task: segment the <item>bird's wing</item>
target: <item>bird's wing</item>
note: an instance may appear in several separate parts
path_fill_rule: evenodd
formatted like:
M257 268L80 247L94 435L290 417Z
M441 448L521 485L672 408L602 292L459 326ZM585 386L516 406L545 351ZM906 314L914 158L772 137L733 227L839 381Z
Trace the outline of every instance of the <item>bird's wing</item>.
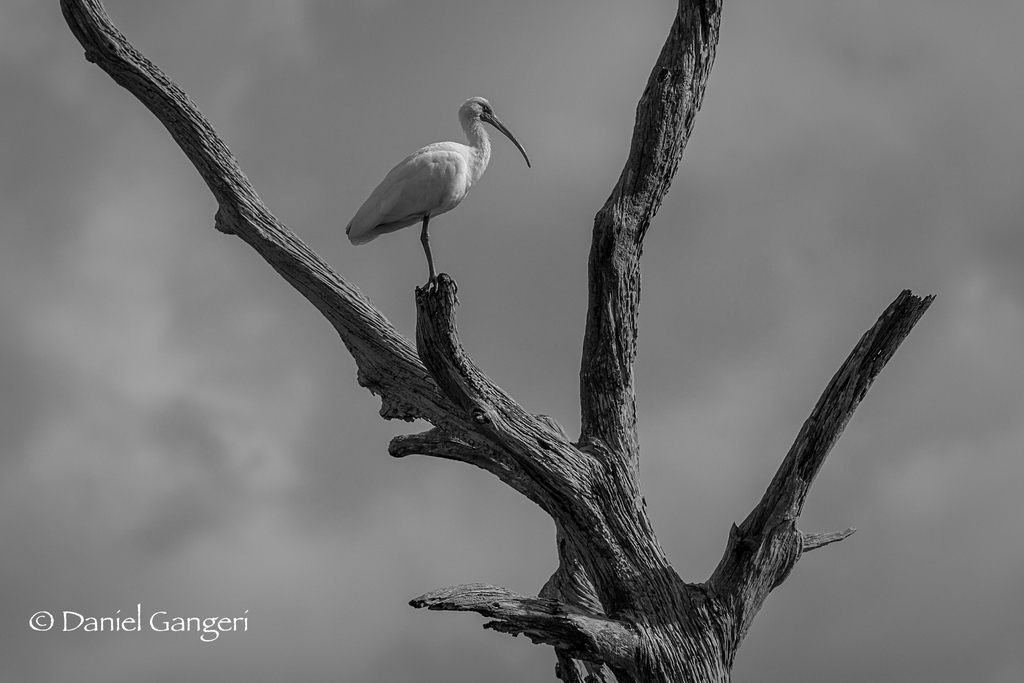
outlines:
M448 210L454 206L447 206L466 160L451 143L439 143L424 148L409 156L393 168L365 201L345 230L353 244L363 244L382 234L403 228L421 221L426 214L432 215Z

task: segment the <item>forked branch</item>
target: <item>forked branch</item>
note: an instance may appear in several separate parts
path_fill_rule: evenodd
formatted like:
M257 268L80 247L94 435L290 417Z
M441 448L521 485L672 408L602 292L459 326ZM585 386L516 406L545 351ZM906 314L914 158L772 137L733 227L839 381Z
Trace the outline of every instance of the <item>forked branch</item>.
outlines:
M622 484L630 479L611 475L602 460L570 443L550 419L531 415L486 376L467 355L459 339L455 323L456 285L447 275L441 274L433 284L417 289L417 351L431 375L462 418L468 422L500 461L500 467L487 467L543 508L563 531L580 569L588 573L577 580L593 585L605 610L613 610L637 603L636 587L629 581L651 568L650 557L666 564L633 489ZM505 472L515 472L515 480L505 480Z
M112 24L99 0L60 0L65 18L91 60L141 101L163 123L207 183L218 203L216 229L241 237L330 320L356 361L359 383L382 397L382 417L427 420L434 429L393 439L389 450L396 458L418 453L466 462L488 470L549 513L557 527L560 566L537 597L525 597L497 587L475 584L436 591L413 601L415 607L475 611L496 620L487 626L555 646L564 681L581 681L584 668L595 680L624 682L727 681L737 648L768 593L783 581L804 552L845 538L854 530L806 535L795 527L813 479L871 383L931 302L904 292L865 335L828 386L759 504L740 526L733 525L725 555L709 581L701 585L683 582L669 565L651 527L640 492L633 378L639 297L639 262L644 236L670 184L691 131L716 50L721 1L681 0L669 35L639 103L629 156L615 189L596 217L589 265L590 295L580 383L582 435L575 444L552 418L530 414L485 376L462 349L455 325L455 283L442 274L432 287L417 290L417 336L415 349L358 290L333 271L268 211L220 138L184 92L133 47Z

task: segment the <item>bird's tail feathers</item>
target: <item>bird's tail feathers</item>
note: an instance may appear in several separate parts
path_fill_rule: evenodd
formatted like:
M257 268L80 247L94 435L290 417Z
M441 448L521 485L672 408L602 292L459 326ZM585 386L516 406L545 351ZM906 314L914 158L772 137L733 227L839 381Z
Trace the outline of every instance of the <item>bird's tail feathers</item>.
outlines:
M353 226L351 222L345 229L346 234L353 245L359 245L367 243L376 238L379 235L371 230L361 234L357 232L353 234L352 229Z

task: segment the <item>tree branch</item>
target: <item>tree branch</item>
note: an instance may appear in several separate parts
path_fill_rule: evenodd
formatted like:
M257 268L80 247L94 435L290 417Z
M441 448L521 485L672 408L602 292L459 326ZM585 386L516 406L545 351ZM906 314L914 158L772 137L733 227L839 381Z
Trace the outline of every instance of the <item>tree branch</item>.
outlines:
M559 567L536 599L481 584L443 589L414 600L412 605L438 610L469 610L496 619L485 626L554 645L565 681L590 680L647 683L727 681L737 648L769 591L784 581L803 552L835 542L854 531L806 535L795 528L811 483L868 387L932 301L903 292L862 339L826 389L759 504L740 526L733 525L725 554L708 583L686 584L669 565L651 527L640 491L633 377L639 297L639 262L644 236L672 180L699 109L718 40L721 0L680 0L675 21L639 103L630 154L615 189L595 219L589 267L589 304L580 377L582 435L575 445L554 419L530 414L485 376L464 352L455 325L456 284L445 275L417 293L416 347L398 333L368 299L331 269L268 211L224 144L185 93L133 47L112 24L99 0L60 0L66 20L91 60L146 105L167 129L200 173L218 202L215 228L244 239L333 324L358 365L358 383L382 397L382 417L429 420L434 429L393 439L388 450L397 457L418 453L471 463L493 473L552 515L558 532Z
M825 389L761 500L740 526L733 526L726 552L708 583L714 592L732 603L736 613L736 635L740 640L770 590L783 582L804 551L841 540L853 533L853 529L828 534L804 535L796 529L796 521L801 513L810 487L821 466L874 380L933 301L933 296L918 298L905 289L861 339Z
M449 436L437 428L433 428L424 432L407 435L400 435L393 438L389 445L389 454L396 458L400 458L412 455L426 455L464 462L481 466L486 458L480 448L472 446L460 440Z
M589 263L589 300L580 377L581 414L581 445L594 440L602 441L614 456L629 464L630 477L638 477L639 440L637 434L633 368L636 352L637 323L640 295L640 258L644 236L672 181L702 102L705 86L713 63L718 40L721 0L679 0L676 17L638 105L630 151L616 186L595 219Z
M523 475L510 484L543 508L565 532L574 553L585 569L606 612L634 605L637 598L632 581L655 566L668 566L642 509L637 504L640 495L623 485L623 480L589 454L576 448L550 418L531 415L486 376L467 355L459 339L455 323L456 285L447 275L441 274L433 284L416 289L417 314L416 347L429 373L460 414L504 461L501 468L492 470L504 479L505 471Z
M436 377L456 377L444 364L444 358L464 355L453 334L454 346L434 356L439 362L428 372L414 348L358 290L338 275L269 212L219 136L188 96L117 31L99 0L61 0L62 11L71 29L86 50L86 56L142 102L161 121L202 176L218 202L216 229L240 236L328 318L357 362L359 383L382 397L382 417L410 420L421 417L434 425L446 438L419 436L394 441L392 451L403 456L417 449L431 455L464 459L487 469L548 511L563 525L604 606L621 610L637 603L636 583L653 557L659 570L667 566L642 507L637 480L619 466L597 462L593 454L605 454L599 443L585 451L575 448L554 421L529 415L468 362L450 370L468 370L467 378L482 377L478 386L438 388ZM435 338L445 339L443 328Z
M424 419L452 434L465 433L464 425L451 418L451 405L439 391L420 362L412 345L359 290L343 279L269 212L240 168L233 155L189 97L156 66L134 48L110 20L100 0L61 0L61 9L70 28L85 50L87 60L96 64L145 105L161 121L201 175L219 204L216 219L217 230L241 237L302 294L333 324L358 365L358 383L382 398L381 415L387 419Z
M476 466L497 476L500 480L544 509L543 501L537 495L533 481L524 473L522 469L508 454L485 443L474 447L459 439L450 436L437 427L418 434L400 435L393 438L389 446L389 453L394 457L405 457L411 455L425 455L463 462Z
M451 587L431 592L409 602L412 607L434 610L472 611L497 620L484 624L484 628L512 634L524 633L535 643L549 644L573 658L605 663L614 669L629 669L634 667L634 655L639 645L636 633L628 626L600 615L593 614L550 598L535 598L525 597L503 588L484 584L469 584Z
M853 534L857 530L851 527L843 531L819 533L811 534L803 533L801 543L801 552L805 553L818 548L843 540Z
M933 301L934 296L917 297L905 289L883 313L873 327L866 332L827 386L801 431L761 502L744 525L749 532L758 533L775 517L795 520L802 511L810 486L832 448L875 379Z

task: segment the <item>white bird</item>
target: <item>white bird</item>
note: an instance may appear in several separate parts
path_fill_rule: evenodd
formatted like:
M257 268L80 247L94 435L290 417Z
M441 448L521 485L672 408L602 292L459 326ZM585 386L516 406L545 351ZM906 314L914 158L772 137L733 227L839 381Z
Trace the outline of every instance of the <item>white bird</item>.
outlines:
M490 139L482 123L489 123L511 140L523 155L529 168L530 161L522 145L495 115L491 104L482 97L472 97L459 108L459 121L471 145L443 141L429 145L408 156L391 170L362 205L346 228L346 234L354 245L364 244L383 234L422 222L421 241L428 263L430 283L436 279L428 238L428 224L431 218L452 210L464 199L470 188L481 177L489 162L491 151Z

